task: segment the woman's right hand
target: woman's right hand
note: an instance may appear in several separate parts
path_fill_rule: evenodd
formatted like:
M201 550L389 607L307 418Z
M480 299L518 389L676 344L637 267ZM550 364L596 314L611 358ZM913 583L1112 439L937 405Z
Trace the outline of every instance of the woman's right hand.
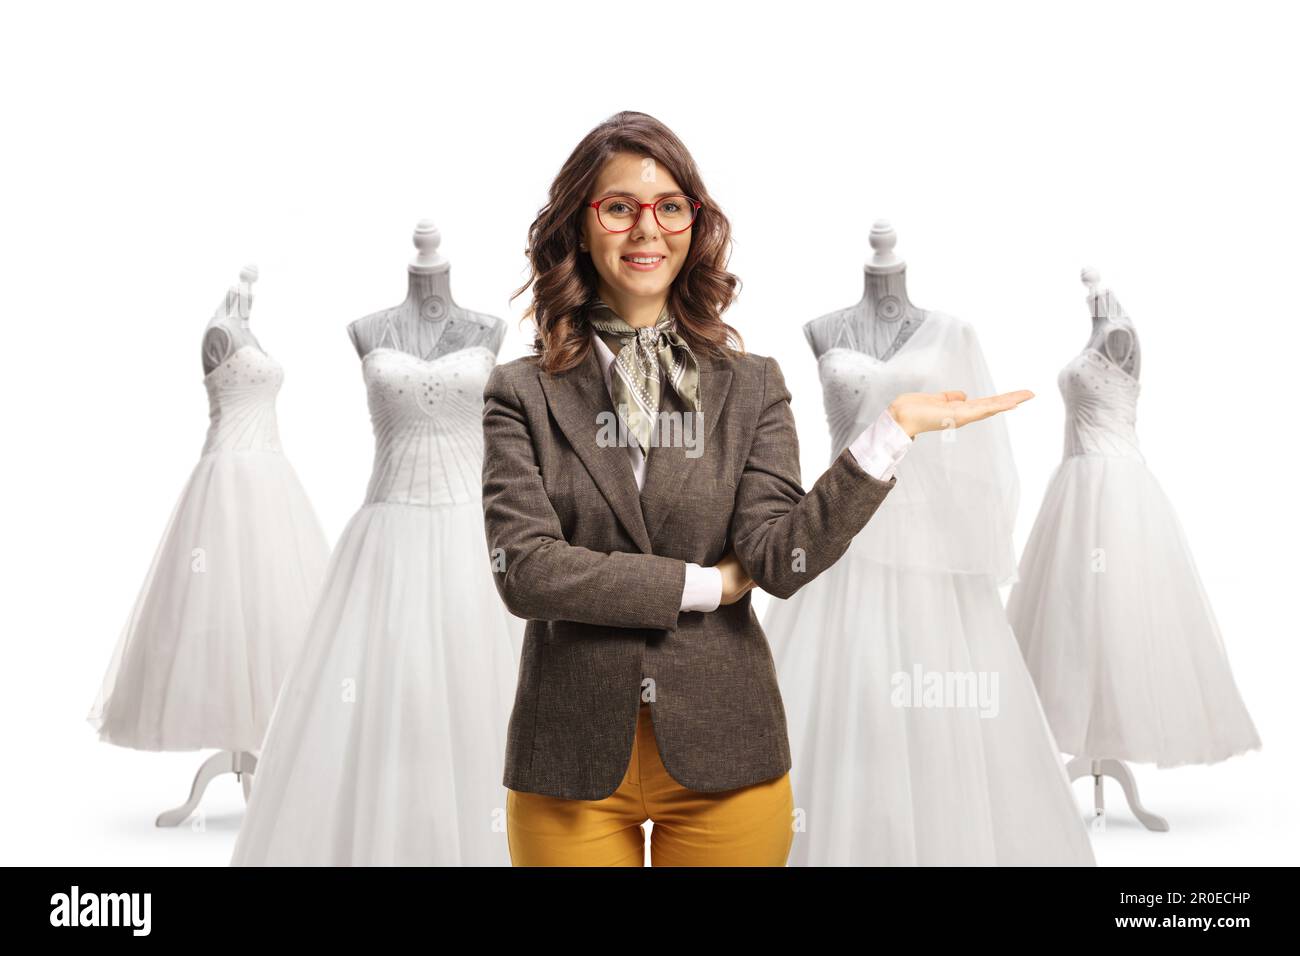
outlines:
M736 602L755 586L755 582L751 579L732 550L718 562L716 566L722 575L722 594L720 605L729 605Z

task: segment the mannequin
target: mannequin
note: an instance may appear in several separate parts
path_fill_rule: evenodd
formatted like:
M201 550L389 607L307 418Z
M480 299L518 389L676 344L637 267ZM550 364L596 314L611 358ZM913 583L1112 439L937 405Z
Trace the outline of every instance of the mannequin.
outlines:
M789 722L795 795L806 825L795 835L789 866L1095 865L1087 833L997 591L1015 572L1013 533L1019 486L1006 425L997 417L960 431L952 427L916 441L897 465L897 486L838 562L788 600L772 599L763 623L774 657ZM948 391L979 395L997 392L973 326L941 310L917 308L907 295L905 263L893 254L898 237L888 221L872 225L863 299L851 307L813 319L802 326L817 363L834 455L900 394ZM947 706L916 705L916 690L955 677L973 684L997 674L996 707L946 701Z
M442 236L431 219L421 219L412 237L419 254L409 264L408 296L400 305L353 320L347 331L360 358L376 348L389 348L407 352L427 361L473 346L486 346L495 353L499 351L508 325L500 318L463 309L454 302L450 292L449 263L438 251Z
M251 344L264 352L248 325L253 297L252 285L258 280L258 268L251 264L241 269L239 285L230 288L210 320L202 342L202 358L204 373L209 374L240 348Z
M862 299L852 307L811 320L804 325L804 335L818 359L828 348L845 347L869 354L882 361L888 361L907 341L925 319L927 313L911 303L906 290L906 263L892 253L898 236L886 219L873 223L870 239L874 254L865 266L864 293Z
M449 262L439 254L441 235L431 220L420 220L413 235L418 254L408 265L408 295L401 304L352 321L347 329L359 357L374 436L374 464L364 500L337 539L296 667L286 680L259 757L258 776L232 857L233 865L420 865L509 866L508 841L500 821L507 794L502 782L502 765L525 622L511 616L496 592L491 564L476 557L483 546L482 468L484 391L506 331L506 320L462 309L450 297Z
M202 366L206 376L229 358L238 349L250 344L262 349L248 325L253 297L252 287L259 275L256 265L250 264L240 270L239 285L231 287L210 320L202 342ZM223 773L233 773L241 784L246 803L249 796L256 759L253 753L222 750L205 760L194 777L190 793L185 803L162 813L156 819L156 827L178 826L196 809L209 783Z
M1081 281L1089 290L1087 300L1092 312L1093 328L1085 347L1102 353L1136 381L1140 372L1140 348L1136 332L1127 314L1108 290L1099 290L1100 276L1096 269L1085 267L1081 272ZM1162 833L1170 828L1166 819L1149 811L1142 805L1134 774L1129 766L1121 760L1080 755L1073 758L1066 767L1071 781L1091 775L1094 783L1094 828L1104 828L1104 777L1109 776L1118 781L1133 814L1148 829Z
M1086 347L1101 352L1136 381L1140 378L1140 346L1132 323L1127 314L1109 290L1098 290L1100 276L1097 270L1085 267L1081 273L1081 280L1089 290L1087 300L1092 310L1093 328Z
M254 297L252 287L260 275L255 264L250 264L241 269L238 285L231 287L209 321L201 346L204 375L209 375L239 349L249 345L264 351L249 327L251 308ZM256 756L251 752L222 750L206 759L195 774L188 798L183 804L159 814L155 822L158 827L176 826L189 817L199 804L208 785L217 777L225 773L233 773L241 784L246 803L251 790L252 778L257 763Z

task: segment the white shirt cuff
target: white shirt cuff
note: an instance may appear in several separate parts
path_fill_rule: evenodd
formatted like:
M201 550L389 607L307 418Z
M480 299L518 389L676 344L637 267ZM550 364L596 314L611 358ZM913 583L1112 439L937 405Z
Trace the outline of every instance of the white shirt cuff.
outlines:
M680 611L701 611L708 612L716 610L720 604L722 593L722 576L718 567L705 567L695 563L686 562L686 571Z
M880 480L886 481L893 477L896 465L901 461L913 441L885 408L874 423L862 431L849 447L858 464L870 475Z

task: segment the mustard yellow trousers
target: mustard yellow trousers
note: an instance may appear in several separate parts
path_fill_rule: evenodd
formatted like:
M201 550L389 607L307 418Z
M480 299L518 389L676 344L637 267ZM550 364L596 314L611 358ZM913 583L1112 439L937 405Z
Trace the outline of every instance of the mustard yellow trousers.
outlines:
M650 705L642 702L631 758L623 781L615 792L602 800L571 800L511 790L507 794L507 837L513 866L644 866L645 845L644 821L652 821L651 856L652 866L785 866L792 845L794 804L789 774L735 790L707 793L688 790L671 778L662 764L655 740Z

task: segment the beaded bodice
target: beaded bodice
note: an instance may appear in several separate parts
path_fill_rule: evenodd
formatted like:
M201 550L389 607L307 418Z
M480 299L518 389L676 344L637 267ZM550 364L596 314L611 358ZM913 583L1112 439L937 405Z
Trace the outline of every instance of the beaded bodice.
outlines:
M1058 383L1066 408L1063 456L1088 455L1142 459L1135 428L1137 399L1140 391L1140 383L1103 354L1092 348L1086 348L1062 369L1058 376Z
M278 362L255 345L246 345L237 349L203 378L208 393L210 422L203 450L204 455L220 452L252 451L281 452L275 406L276 397L283 382L283 369Z
M374 463L365 503L392 503L433 506L476 500L481 497L483 445L482 421L483 393L497 355L490 347L477 345L427 360L395 348L381 347L368 351L362 361L375 440Z

